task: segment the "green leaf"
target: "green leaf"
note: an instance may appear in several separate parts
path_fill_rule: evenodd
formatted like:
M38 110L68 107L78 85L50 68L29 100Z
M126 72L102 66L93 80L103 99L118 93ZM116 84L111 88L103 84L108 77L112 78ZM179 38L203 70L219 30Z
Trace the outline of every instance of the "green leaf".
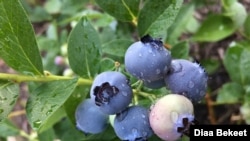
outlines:
M115 63L116 63L113 59L109 58L104 58L100 61L101 67L101 72L114 70L115 68Z
M60 139L62 141L71 141L69 140L76 141L82 141L85 137L85 135L83 133L76 129L76 128L68 118L64 118L61 122L56 123L53 127L56 135L58 139Z
M64 108L68 117L72 123L76 123L75 120L75 111L77 107L79 104L80 103L87 97L85 96L89 96L89 87L87 86L77 86L74 91L71 95L67 100L64 105Z
M0 122L0 137L5 137L18 135L20 131L10 120L6 119L2 122Z
M55 138L55 134L53 128L49 128L49 129L43 132L38 134L39 141L53 141Z
M187 27L188 21L192 18L194 13L195 7L194 3L190 3L190 4L183 5L180 10L174 22L176 24L173 24L168 28L167 35L168 33L166 41L170 44L174 44L178 42L178 39L182 33L186 30L186 25Z
M240 83L242 82L241 79L240 66L239 68L240 57L242 53L245 50L242 47L238 46L234 46L229 48L226 50L225 56L223 60L223 63L227 71L228 72L231 79L233 81ZM237 63L234 62L239 62Z
M235 28L237 28L241 27L244 23L246 19L247 15L247 13L246 9L243 4L237 1L232 1L228 2L228 0L222 0L223 7L225 11L224 13L232 19L235 25Z
M176 141L190 141L190 137L186 136L182 136L181 138Z
M104 132L98 134L87 136L82 140L85 141L95 141L99 140L97 141L101 140L112 141L110 140L115 141L119 141L118 137L117 136L114 131L114 128L110 125L109 125Z
M9 82L0 81L0 122L7 117L9 113L13 110L13 106L14 107L18 97L19 93L19 88L18 84L14 84Z
M120 57L124 57L124 53L125 54L127 49L133 42L131 40L121 39L116 39L118 40L113 40L103 45L102 49L103 53L111 55Z
M83 10L81 9L87 5L89 5L89 0L80 0L82 1L76 0L63 0L62 3L61 10L60 12L65 15L76 15L79 10Z
M230 7L228 6L232 5L238 1L236 0L222 0L222 3L223 7Z
M98 5L100 7L109 14L114 17L118 20L125 21L132 21L136 19L139 9L140 0L95 0L95 1Z
M68 118L65 118L62 122L58 123L54 126L55 132L58 137L61 141L70 141L68 140L77 141L119 141L118 137L115 135L114 130L112 127L113 126L108 126L108 127L104 132L97 134L90 134L85 136L85 134L79 130L77 130L76 126L72 124Z
M48 38L42 37L38 37L37 40L39 48L41 52L46 52L46 53L43 57L43 65L45 70L49 70L52 74L58 74L60 70L61 69L63 69L57 66L59 65L55 65L55 60L56 56L60 53L60 46L57 40L53 40Z
M241 76L242 80L242 84L247 85L245 84L250 84L250 72L249 74L250 66L250 57L249 59L250 54L250 50L246 49L245 48L240 57L240 61L239 63Z
M71 32L69 36L68 43L68 55L69 63L73 71L77 74L82 77L86 77L91 78L97 74L100 68L99 66L99 62L101 58L101 45L100 40L98 34L89 21L84 16L78 23Z
M42 60L38 49L36 40L34 32L31 24L22 6L18 0L0 0L0 56L9 66L18 71L25 74L39 75L43 75L43 71Z
M244 94L244 90L241 84L233 82L228 82L230 83L225 83L219 91L218 94L216 101L217 103L222 104L234 104L242 101L243 96Z
M244 96L244 103L249 103L250 105L250 85L246 85L245 87L244 85L245 92L246 92Z
M250 39L250 25L249 27L250 23L250 15L249 13L245 21L244 26L244 32L246 36Z
M187 41L184 41L180 42L172 47L170 51L171 51L171 54L172 58L181 59L187 59L189 55L189 51L190 49L189 45Z
M202 59L200 63L201 63L201 64L205 69L208 74L210 74L215 73L220 66L220 64L219 60L211 58L207 59Z
M28 11L29 18L32 23L39 22L48 21L52 19L52 17L49 13L48 14L42 6L35 6L37 7L33 7L35 8L31 11L30 12Z
M182 6L183 0L157 0L151 1L153 0L147 0L143 8L141 10L139 14L138 21L138 27L139 35L142 36L146 34L150 34L153 37L165 37L167 30L173 23L179 11L181 6Z
M115 32L116 26L116 22L117 22L115 18L106 13L99 12L94 10L86 10L83 12L88 13L87 16L90 22L91 21L95 21L92 23L93 25L96 29L100 29L100 28L102 29L100 33L103 33L104 28L106 27L111 28L111 31L112 29L114 33Z
M116 33L116 31L111 28L110 26L107 26L102 28L102 32L99 33L100 38L102 43L104 44L109 42L114 39L117 38L116 35L115 31Z
M221 15L209 15L201 25L197 32L195 34L193 39L196 41L203 42L215 42L223 39L229 36L234 33L236 29L233 22L229 17Z
M62 117L64 116L64 112L62 108L60 108L70 96L74 90L77 84L77 79L74 79L70 80L61 80L44 83L42 84L32 91L30 96L28 99L26 107L28 121L33 129L39 131L37 132L42 132L49 128L58 120Z
M246 47L244 48L238 44L236 44L236 45L227 49L223 62L227 71L229 74L230 78L234 81L239 83L245 85L250 83L250 76L249 72L250 66L250 57L249 59L250 54L250 50L246 48L247 46L243 46ZM250 48L249 45L248 48ZM238 63L235 63L236 62Z
M200 22L194 17L191 17L187 22L185 31L187 32L185 33L189 33L193 34L197 32L200 26Z
M38 133L41 133L47 130L52 127L55 123L59 122L61 119L66 117L66 113L63 107L59 107L59 109L58 109L46 120L45 125L44 123L40 129L39 127ZM51 111L48 111L46 114L48 115ZM35 124L38 123L38 125L40 124L38 120Z
M49 0L51 1L46 1L44 5L45 10L49 13L52 14L56 14L60 13L62 4L62 1L60 0Z

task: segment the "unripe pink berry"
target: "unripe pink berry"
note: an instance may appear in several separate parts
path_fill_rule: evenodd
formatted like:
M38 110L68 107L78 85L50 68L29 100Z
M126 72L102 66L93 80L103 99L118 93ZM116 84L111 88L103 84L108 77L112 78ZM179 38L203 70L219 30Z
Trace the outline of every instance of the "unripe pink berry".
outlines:
M162 139L168 141L174 141L179 139L186 132L188 132L189 126L189 125L193 123L194 119L193 109L193 105L191 101L187 98L184 96L176 94L169 94L164 96L157 100L155 104L151 106L149 119L151 127L156 135Z

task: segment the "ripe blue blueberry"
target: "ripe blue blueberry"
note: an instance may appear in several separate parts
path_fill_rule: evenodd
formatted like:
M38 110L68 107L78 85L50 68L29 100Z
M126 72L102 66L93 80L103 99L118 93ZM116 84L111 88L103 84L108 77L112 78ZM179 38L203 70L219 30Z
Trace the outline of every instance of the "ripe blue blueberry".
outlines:
M125 54L124 65L125 63L125 68L130 74L138 79L149 82L158 80L164 77L164 76L169 69L169 68L171 61L171 56L170 51L169 51L164 47L163 42L158 39L154 39L148 35L145 36L141 38L141 40L136 42L131 45L130 45Z
M171 63L171 68L168 75L165 78L166 87L173 93L180 94L185 96L191 100L193 102L198 102L203 99L206 93L208 76L204 69L198 64L196 62L192 62L188 60L180 59L173 59Z
M77 108L75 114L76 121L76 125L77 129L78 129L86 134L95 134L103 132L107 127L109 123L109 119L108 115L104 114L95 104L95 102L91 99L86 99L80 103Z
M131 106L126 109L122 112L116 115L114 122L114 130L117 136L122 140L137 141L141 140L145 141L146 140L153 135L153 132L150 126L149 121L149 110L142 106L137 106Z
M149 117L150 125L155 134L160 138L164 140L170 141L174 141L179 139L182 135L189 135L189 129L190 125L195 124L195 121L193 111L193 105L191 101L187 98L184 96L177 94L169 94L164 96L157 100L155 104L151 106L150 111Z
M107 72L103 72L96 76L91 87L90 94L92 99L94 99L96 105L106 114L115 114L120 112L123 110L131 103L132 99L132 89L126 76L120 72L112 71L105 71Z

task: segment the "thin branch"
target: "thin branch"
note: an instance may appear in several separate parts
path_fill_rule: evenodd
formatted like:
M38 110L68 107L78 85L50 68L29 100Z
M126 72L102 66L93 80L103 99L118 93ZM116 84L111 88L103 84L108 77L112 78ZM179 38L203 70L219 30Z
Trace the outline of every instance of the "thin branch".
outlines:
M0 73L0 79L15 82L13 83L30 82L46 82L58 80L68 80L73 79L72 77L68 77L64 76L53 75L49 73L46 73L46 75L40 76L33 76L18 74L14 74ZM78 80L78 85L90 85L92 84L92 80L88 79L80 78Z

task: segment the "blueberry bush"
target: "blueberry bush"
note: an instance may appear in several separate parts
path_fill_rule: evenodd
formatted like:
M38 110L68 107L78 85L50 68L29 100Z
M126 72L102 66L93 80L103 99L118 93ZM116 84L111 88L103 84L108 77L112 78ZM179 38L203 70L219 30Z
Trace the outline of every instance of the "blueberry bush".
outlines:
M18 140L37 141L51 141L55 140L66 141L70 140L79 141L117 141L121 140L142 141L157 141L168 140L189 141L189 126L195 124L250 124L250 3L246 0L239 1L235 0L139 0L21 0L0 0L0 141Z

